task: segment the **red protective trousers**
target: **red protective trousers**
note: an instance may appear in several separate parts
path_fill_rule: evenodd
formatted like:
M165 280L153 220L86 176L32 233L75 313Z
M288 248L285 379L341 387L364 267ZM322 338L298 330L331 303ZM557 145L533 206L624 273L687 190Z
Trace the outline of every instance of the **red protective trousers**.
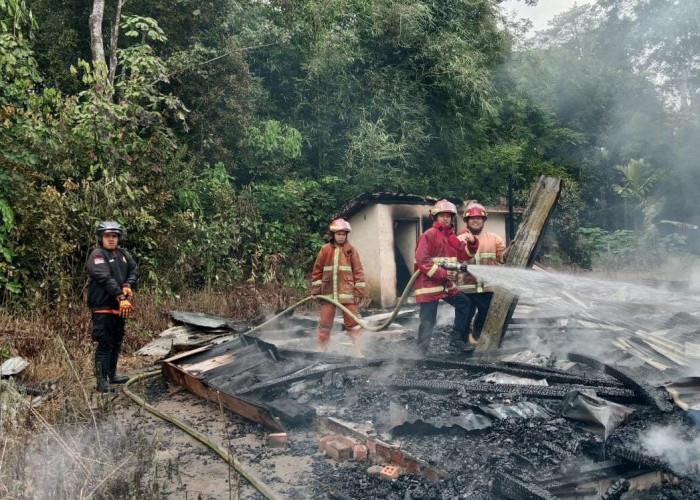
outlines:
M336 306L330 302L321 301L319 314L318 335L319 342L326 342L330 340L330 333L333 326L336 310ZM347 335L351 337L359 337L362 333L362 327L353 319L343 311L344 324L346 329ZM355 315L359 317L356 304L342 304Z

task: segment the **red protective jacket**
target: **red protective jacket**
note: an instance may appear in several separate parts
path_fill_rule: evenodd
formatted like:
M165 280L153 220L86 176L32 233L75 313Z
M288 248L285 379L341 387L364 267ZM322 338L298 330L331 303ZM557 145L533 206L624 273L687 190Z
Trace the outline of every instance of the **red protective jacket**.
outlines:
M355 304L355 297L360 299L364 297L365 286L364 273L359 255L352 245L347 242L340 246L332 242L323 245L316 259L312 273L312 295L321 295L331 298L343 304Z
M506 248L504 241L499 235L491 232L483 232L477 236L479 243L478 250L469 261L469 264L486 265L498 265L503 263L503 255ZM460 290L464 292L471 293L475 292L479 293L492 290L485 286L484 282L468 272L464 273L460 273L457 284ZM460 234L467 232L467 230L462 230Z
M459 291L454 282L448 279L448 272L438 265L443 262L451 262L466 261L471 258L478 248L478 240L473 243L465 243L458 240L452 226L446 226L435 221L432 227L423 233L419 239L415 253L414 271L421 270L420 274L414 283L416 303L434 302L446 297L456 295Z

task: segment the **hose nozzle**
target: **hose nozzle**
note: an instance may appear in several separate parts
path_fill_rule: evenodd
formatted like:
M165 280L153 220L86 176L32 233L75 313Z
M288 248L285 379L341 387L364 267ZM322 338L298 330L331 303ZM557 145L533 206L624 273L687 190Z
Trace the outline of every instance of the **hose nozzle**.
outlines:
M437 265L447 270L453 271L457 271L466 272L468 268L467 262L444 262Z

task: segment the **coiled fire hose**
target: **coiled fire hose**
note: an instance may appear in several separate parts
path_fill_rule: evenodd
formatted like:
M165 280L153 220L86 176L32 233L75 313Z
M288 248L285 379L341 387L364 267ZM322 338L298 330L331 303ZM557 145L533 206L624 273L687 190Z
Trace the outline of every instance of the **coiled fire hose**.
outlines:
M271 491L265 483L253 473L248 470L234 457L229 455L227 451L214 443L205 436L182 422L162 412L149 404L130 390L129 386L135 382L161 374L160 370L139 374L129 379L123 389L126 395L148 411L164 420L173 424L212 450L228 463L240 474L258 491L266 498L272 500L277 500L279 497ZM384 330L391 324L398 314L400 309L407 300L412 286L421 271L416 271L411 277L393 311L386 321L378 326L370 326L355 315L345 306L332 298L324 296L309 296L297 302L261 324L244 332L247 335L260 330L280 317L285 315L302 305L314 299L324 300L333 304L351 317L364 329L375 332Z

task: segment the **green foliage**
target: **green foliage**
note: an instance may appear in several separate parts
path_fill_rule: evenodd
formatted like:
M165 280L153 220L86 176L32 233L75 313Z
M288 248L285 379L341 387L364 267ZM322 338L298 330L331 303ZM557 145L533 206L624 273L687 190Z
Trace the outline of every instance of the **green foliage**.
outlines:
M662 173L660 169L652 167L643 159L634 159L629 161L626 165L617 165L613 168L621 174L623 181L623 185L613 184L613 190L623 198L629 198L636 201L642 201L651 191L655 184L659 179Z
M426 193L437 188L443 190L453 182L456 165L463 165L465 148L479 148L479 132L475 126L482 117L498 114L499 102L492 80L492 68L503 60L508 38L498 27L493 2L477 0L453 0L444 2L375 0L371 1L334 0L330 2L242 2L244 6L274 24L290 41L286 47L271 46L251 54L251 69L260 76L267 100L262 103L271 115L299 130L304 140L303 159L317 176L333 175L350 180L349 197L366 190L384 189ZM450 183L431 181L435 172L447 172Z
M594 264L613 266L618 266L630 264L634 261L637 255L636 251L639 247L639 236L633 231L626 229L622 229L615 231L608 231L599 227L583 227L579 229L579 236L581 239L583 248L590 254Z
M681 235L671 234L660 238L657 233L642 232L642 233L629 230L608 231L598 227L580 227L579 232L583 249L590 254L594 267L614 267L619 268L632 267L652 261L662 261L670 255L678 255L682 252L687 251L686 238Z
M246 132L246 141L249 157L249 162L256 165L255 169L246 176L253 181L266 180L276 180L293 175L296 164L295 160L301 156L302 136L297 130L290 126L275 120L268 120L256 125L251 125Z
M31 14L21 0L0 0L0 288L6 303L11 292L26 303L48 300L57 305L76 300L85 283L84 264L97 220L114 217L129 229L127 244L139 260L146 286L173 296L185 287L226 288L239 281L276 282L302 288L330 216L352 197L366 191L394 190L418 194L472 198L497 205L511 186L522 204L534 179L543 174L565 178L565 187L547 240L547 252L561 263L619 262L644 252L645 245L664 251L684 248L684 237L700 216L694 197L700 186L697 168L700 107L691 89L697 87L698 35L692 30L698 3L687 0L607 0L577 7L557 18L551 29L524 50L512 51L514 42L493 0L269 0L130 0L124 6L116 52L119 60L113 90L105 93L106 69L91 64L88 28L89 2L31 0ZM659 222L684 233L667 234L659 229ZM115 11L109 2L105 12L105 29Z
M142 42L149 40L161 42L165 42L167 38L155 19L135 15L129 16L127 15L122 17L121 24L121 28L125 36L135 38L141 38Z

